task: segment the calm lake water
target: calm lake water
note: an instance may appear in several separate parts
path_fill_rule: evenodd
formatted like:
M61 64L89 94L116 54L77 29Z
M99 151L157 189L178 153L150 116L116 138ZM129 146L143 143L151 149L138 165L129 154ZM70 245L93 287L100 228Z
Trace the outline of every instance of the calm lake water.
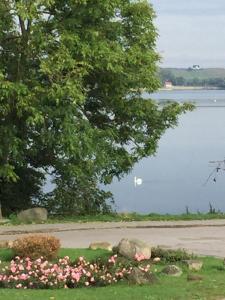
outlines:
M204 212L209 210L209 202L217 209L225 212L225 171L218 175L216 184L211 178L205 186L204 184L216 165L211 166L208 161L217 160L224 160L225 156L225 91L219 90L198 90L194 91L160 91L150 96L146 94L145 97L160 100L192 101L196 103L196 110L181 116L179 120L179 126L174 129L169 129L161 139L156 156L145 159L136 164L132 172L120 181L114 181L110 188L114 195L117 211L134 211L142 213L148 213L152 212L163 213L180 213L185 212L185 207L188 206L190 211L194 212L199 211ZM141 177L143 181L142 185L134 187L134 176Z

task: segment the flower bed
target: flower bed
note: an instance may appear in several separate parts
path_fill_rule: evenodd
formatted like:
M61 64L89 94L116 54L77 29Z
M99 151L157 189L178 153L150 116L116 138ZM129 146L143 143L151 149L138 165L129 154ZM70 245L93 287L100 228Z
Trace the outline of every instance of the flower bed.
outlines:
M35 260L28 258L22 259L18 256L13 260L11 262L9 266L6 266L0 269L0 287L6 288L29 289L46 289L71 288L93 286L103 286L115 283L127 277L131 272L133 267L130 264L126 265L122 263L117 263L117 255L112 255L105 263L98 261L93 263L87 262L82 256L74 263L71 262L68 256L58 260L55 264L43 259L43 257ZM148 272L150 266L148 265L144 267L140 266L139 268L144 272Z

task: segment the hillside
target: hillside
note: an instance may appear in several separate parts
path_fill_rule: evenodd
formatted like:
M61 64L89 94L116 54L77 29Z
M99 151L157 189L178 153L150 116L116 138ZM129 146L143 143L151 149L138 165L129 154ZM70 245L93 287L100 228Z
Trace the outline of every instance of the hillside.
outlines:
M196 77L200 79L219 78L225 78L225 68L209 68L197 70L182 69L176 68L164 68L161 70L172 72L173 75L177 77L183 77L186 79L191 79L196 78Z
M170 81L175 85L197 86L201 85L202 86L210 86L224 88L225 84L225 68L209 68L197 70L188 69L180 68L161 68L159 72L159 75L163 85L166 80Z

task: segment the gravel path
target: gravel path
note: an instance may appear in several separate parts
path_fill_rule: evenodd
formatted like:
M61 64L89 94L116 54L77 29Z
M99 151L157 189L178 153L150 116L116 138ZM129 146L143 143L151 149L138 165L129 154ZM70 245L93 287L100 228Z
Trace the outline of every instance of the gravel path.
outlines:
M99 222L85 223L44 224L32 225L5 226L0 226L0 240L13 240L21 236L31 233L49 233L59 238L63 247L78 247L83 248L89 246L90 242L99 241L106 241L110 242L114 245L118 243L120 239L124 237L131 238L137 238L145 241L154 246L160 246L168 248L184 248L197 254L208 255L212 255L220 257L225 257L225 220L209 220L205 221L158 221L124 222L109 222L103 223Z

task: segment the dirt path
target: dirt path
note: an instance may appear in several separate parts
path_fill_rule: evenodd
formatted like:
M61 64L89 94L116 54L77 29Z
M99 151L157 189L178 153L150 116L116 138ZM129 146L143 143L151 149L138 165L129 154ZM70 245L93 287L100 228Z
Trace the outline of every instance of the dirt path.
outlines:
M63 247L88 247L91 241L110 241L113 245L118 243L120 239L124 237L132 238L138 238L147 242L153 246L161 246L171 248L184 248L197 254L209 255L213 255L221 257L225 257L225 220L209 220L207 221L178 221L172 222L168 221L158 222L153 221L149 222L114 222L100 223L96 222L92 223L75 223L30 225L8 226L0 226L0 240L13 240L20 236L30 233L49 233L59 238Z

